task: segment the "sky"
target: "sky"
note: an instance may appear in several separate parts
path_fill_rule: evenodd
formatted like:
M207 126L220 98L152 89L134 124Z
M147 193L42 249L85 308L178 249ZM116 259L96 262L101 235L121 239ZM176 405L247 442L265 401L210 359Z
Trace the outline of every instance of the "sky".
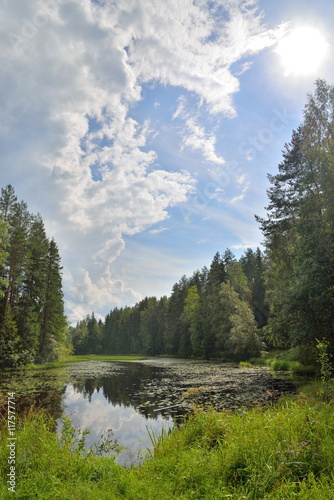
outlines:
M264 215L267 203L268 173L276 174L285 143L290 142L292 131L301 123L308 93L313 92L315 79L322 78L334 84L333 43L334 3L330 0L215 0L0 0L0 157L0 187L12 184L19 199L27 202L30 211L42 215L49 238L56 238L62 261L65 310L72 325L92 312L101 319L114 307L130 306L147 296L169 296L174 283L211 263L214 254L230 248L238 259L247 248L255 249L264 241L253 214Z

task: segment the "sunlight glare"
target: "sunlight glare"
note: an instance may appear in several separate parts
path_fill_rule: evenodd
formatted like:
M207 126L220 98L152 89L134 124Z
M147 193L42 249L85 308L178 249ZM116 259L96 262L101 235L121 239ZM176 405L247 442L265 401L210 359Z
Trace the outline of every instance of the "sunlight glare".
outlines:
M280 41L276 50L280 57L284 70L284 76L288 76L291 74L298 76L305 76L313 74L319 69L327 54L328 50L328 44L322 34L316 28L305 26L295 28L286 36Z

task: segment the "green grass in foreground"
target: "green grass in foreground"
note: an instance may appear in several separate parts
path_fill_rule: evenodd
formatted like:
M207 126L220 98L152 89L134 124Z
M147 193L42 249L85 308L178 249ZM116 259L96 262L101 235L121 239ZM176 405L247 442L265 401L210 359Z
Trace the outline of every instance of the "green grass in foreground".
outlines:
M61 448L48 419L43 413L33 411L17 429L16 498L25 499L66 500L78 499L107 500L185 500L256 499L287 500L293 499L314 500L334 500L333 484L334 476L334 404L322 400L322 385L309 385L297 398L282 400L277 406L266 409L253 409L240 414L197 411L186 423L156 444L154 458L147 460L141 467L126 469L117 465L113 459L90 456L84 457L69 447ZM2 480L0 484L0 498L5 499L15 498L13 493L7 492L6 479L8 468L7 427L1 431L0 453L2 466Z

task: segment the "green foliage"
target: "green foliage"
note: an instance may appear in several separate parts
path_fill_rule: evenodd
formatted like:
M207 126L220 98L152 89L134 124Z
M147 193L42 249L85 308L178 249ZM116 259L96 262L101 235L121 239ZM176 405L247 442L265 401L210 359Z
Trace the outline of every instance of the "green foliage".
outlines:
M326 384L332 377L333 372L333 368L330 361L331 356L328 352L329 343L324 339L320 342L317 338L317 344L316 346L318 350L318 360L320 364L321 380Z
M329 343L324 339L321 342L317 339L318 359L320 366L321 379L323 384L322 392L328 402L333 397L333 393L332 386L329 382L331 381L333 374L333 368L330 360L331 356L328 352Z
M61 434L59 442L60 447L70 451L72 455L78 455L82 457L109 455L117 455L124 449L118 445L117 439L114 439L112 429L109 429L100 436L98 443L94 443L90 448L87 448L86 443L86 438L90 433L90 429L75 429L69 416L63 416L61 420Z
M201 327L200 304L200 297L196 286L191 286L188 290L187 296L185 300L185 303L182 317L182 321L188 325L190 336L190 342L193 356L198 357L203 355L203 348L201 336Z
M7 250L9 241L8 228L8 222L4 218L4 217L0 212L0 269L2 270L4 267L8 257L8 253ZM5 294L4 290L8 285L8 280L0 273L0 300Z
M249 363L257 365L265 365L266 363L266 359L261 357L252 357L249 359Z
M0 347L0 367L13 367L28 363L48 361L55 361L66 355L71 351L70 340L67 335L67 326L64 311L60 259L57 246L54 240L49 241L46 235L43 221L40 215L34 215L30 214L26 203L17 201L13 187L9 185L1 190L0 203L0 330L1 334Z
M146 355L175 355L183 357L199 357L209 359L218 355L227 359L240 359L259 354L262 344L259 339L257 325L254 319L256 299L247 284L260 279L263 257L259 249L254 255L252 267L247 268L248 276L244 273L242 263L237 261L231 251L226 250L222 257L217 251L213 259L209 270L205 267L200 271L195 271L189 279L185 275L173 287L171 296L158 299L154 297L147 297L132 307L116 308L107 315L104 322L97 322L93 313L77 323L76 327L70 329L75 354L102 353L111 354L142 353ZM225 286L236 295L234 307L229 299L222 301L221 289ZM245 258L246 264L251 260Z
M286 145L278 174L269 177L272 186L268 191L269 201L267 219L257 218L265 237L269 265L266 274L267 295L271 314L266 332L267 337L271 344L278 347L299 346L314 346L316 337L320 334L330 342L329 350L334 353L334 294L333 290L334 270L334 213L333 192L334 170L334 135L333 131L334 115L334 87L321 80L317 80L314 94L309 96L304 112L304 120L300 127L293 133L291 143Z
M263 346L258 336L256 324L253 314L248 303L242 300L236 291L234 291L229 284L221 284L221 294L222 307L225 313L225 321L224 328L222 328L217 336L217 347L224 347L231 357L238 360L247 359L253 356L259 355Z
M276 371L290 371L298 375L310 375L314 376L317 370L316 366L312 365L304 365L297 361L293 361L288 359L288 354L286 358L270 358L265 360L266 364Z
M250 299L249 301L259 328L263 327L267 324L269 313L269 305L265 297L266 289L264 278L264 274L267 269L267 261L259 248L257 248L255 252L252 249L248 248L240 259L240 264L241 262L243 272L247 278L247 283L250 294Z
M149 498L160 500L178 499L211 500L223 498L260 500L269 498L276 500L297 498L301 500L333 499L334 437L332 424L333 406L318 399L315 390L310 386L309 396L306 387L297 399L286 399L275 407L245 411L239 414L226 411L220 412L198 412L162 439L154 439L155 445L154 455L140 466L128 469L118 465L114 460L85 450L84 443L85 431L76 431L69 421L63 434L63 439L59 442L53 428L53 422L40 412L32 412L25 421L20 423L17 432L17 497L28 500L34 498L42 499L65 498L69 500L81 498L104 500L110 499L145 500ZM1 463L7 464L7 428L3 427L0 436L0 451ZM6 475L2 473L0 481L0 496L6 500L12 496L7 490Z
M266 362L270 367L277 371L287 371L291 370L291 366L290 362L286 360L272 359L267 359Z

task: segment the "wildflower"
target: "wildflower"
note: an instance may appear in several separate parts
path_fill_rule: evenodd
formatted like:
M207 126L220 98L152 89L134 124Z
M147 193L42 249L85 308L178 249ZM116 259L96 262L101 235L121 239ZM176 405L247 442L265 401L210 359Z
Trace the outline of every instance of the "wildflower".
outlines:
M276 454L280 454L282 452L280 451L276 451Z

